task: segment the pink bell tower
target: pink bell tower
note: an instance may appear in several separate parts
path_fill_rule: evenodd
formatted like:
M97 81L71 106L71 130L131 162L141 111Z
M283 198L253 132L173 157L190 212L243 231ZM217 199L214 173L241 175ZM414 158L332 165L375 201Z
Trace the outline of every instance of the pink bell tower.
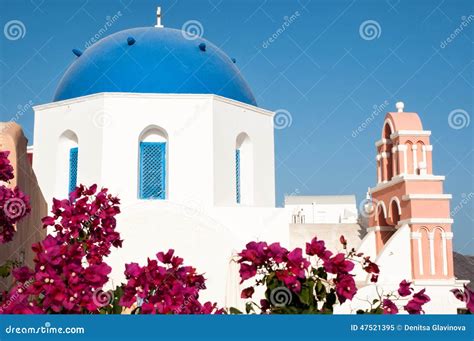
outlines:
M376 142L377 152L377 184L371 191L374 213L369 219L369 227L375 232L376 254L379 255L385 245L400 227L408 225L410 232L410 246L412 275L414 280L425 280L438 279L443 280L454 279L452 243L453 233L451 232L450 203L451 195L443 193L443 182L446 177L433 175L432 164L432 146L430 142L431 131L423 130L421 121L417 113L404 112L404 105L401 101L396 104L398 112L387 112L383 126L381 139Z

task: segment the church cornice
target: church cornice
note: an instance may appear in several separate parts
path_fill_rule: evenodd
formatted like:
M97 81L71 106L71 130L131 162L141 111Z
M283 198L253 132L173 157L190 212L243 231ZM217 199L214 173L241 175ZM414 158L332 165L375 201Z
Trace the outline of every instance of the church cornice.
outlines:
M376 186L371 188L371 192L373 193L382 190L399 183L405 181L444 181L446 177L442 176L430 175L399 175L394 177L389 181L382 183L381 183Z
M274 116L274 112L221 96L213 94L165 94L143 93L134 93L112 92L103 92L74 98L50 103L33 106L33 110L37 111L64 106L67 106L78 103L96 99L128 98L151 99L205 99L212 100L240 107L263 115L272 117Z

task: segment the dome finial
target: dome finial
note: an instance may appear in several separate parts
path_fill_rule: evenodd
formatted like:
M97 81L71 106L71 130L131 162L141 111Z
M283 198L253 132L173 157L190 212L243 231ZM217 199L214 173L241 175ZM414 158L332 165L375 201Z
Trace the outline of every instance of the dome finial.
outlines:
M158 28L162 28L164 27L161 23L161 7L159 6L158 5L156 13L157 20L157 24L154 26Z
M396 103L396 107L398 112L403 112L404 110L404 102L400 102L402 101Z

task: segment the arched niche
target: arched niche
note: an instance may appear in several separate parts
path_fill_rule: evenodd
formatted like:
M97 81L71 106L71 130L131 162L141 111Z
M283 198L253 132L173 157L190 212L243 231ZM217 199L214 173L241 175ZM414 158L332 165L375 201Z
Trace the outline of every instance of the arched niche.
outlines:
M59 198L66 198L69 194L76 186L78 183L78 178L80 174L79 140L77 135L73 130L68 129L59 136L58 141L56 155L56 173L55 196Z
M252 205L254 202L254 179L255 175L254 162L254 155L253 144L248 134L242 132L236 137L235 148L235 172L236 202L237 204L246 205Z
M142 130L138 139L138 166L137 192L138 199L157 200L163 200L168 198L169 192L169 151L168 134L165 129L155 125L151 125Z

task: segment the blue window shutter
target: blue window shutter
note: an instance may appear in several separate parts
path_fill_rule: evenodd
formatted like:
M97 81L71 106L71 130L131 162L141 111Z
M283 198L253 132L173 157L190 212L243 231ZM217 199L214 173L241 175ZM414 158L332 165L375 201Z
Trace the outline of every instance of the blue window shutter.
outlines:
M139 180L139 198L144 199L166 199L166 142L140 142L140 157Z
M76 147L70 149L69 158L69 193L73 192L75 190L77 183L78 162L78 147Z
M240 179L240 151L238 148L235 153L235 159L236 177L236 202L239 203L240 203Z

